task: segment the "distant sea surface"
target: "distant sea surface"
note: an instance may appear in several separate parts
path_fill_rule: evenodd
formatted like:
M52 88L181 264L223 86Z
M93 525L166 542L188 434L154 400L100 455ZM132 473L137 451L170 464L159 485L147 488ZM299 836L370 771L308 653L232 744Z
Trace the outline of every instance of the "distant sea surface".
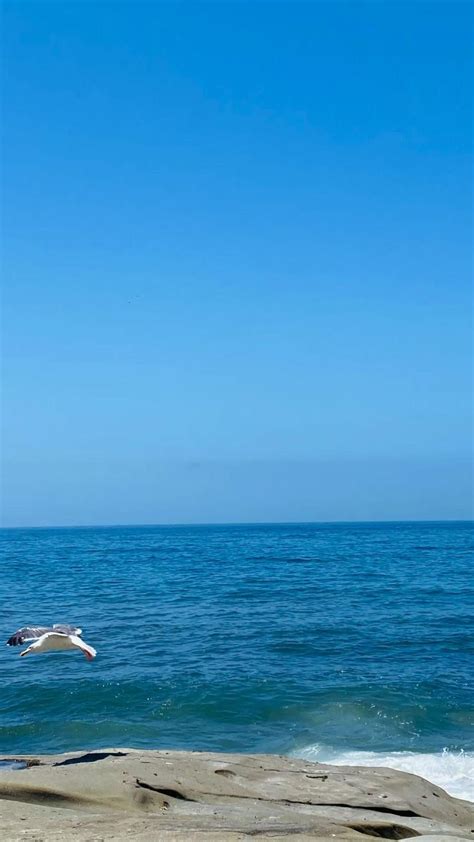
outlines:
M19 659L18 650L1 646L0 749L2 753L56 752L119 746L292 754L326 762L388 765L421 774L456 795L474 800L474 710L472 613L474 604L473 528L470 523L391 523L383 524L257 525L2 530L1 630L4 640L22 624L66 621L79 624L99 656L90 664L78 653L53 653Z

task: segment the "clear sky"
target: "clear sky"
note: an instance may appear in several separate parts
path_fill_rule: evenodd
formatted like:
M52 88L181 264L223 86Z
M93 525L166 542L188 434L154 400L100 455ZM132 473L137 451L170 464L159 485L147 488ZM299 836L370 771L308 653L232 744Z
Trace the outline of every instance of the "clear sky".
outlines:
M469 4L460 2L132 2L4 2L3 115L7 125L3 156L3 525L256 521L467 518L472 516L471 454L471 83L472 33Z

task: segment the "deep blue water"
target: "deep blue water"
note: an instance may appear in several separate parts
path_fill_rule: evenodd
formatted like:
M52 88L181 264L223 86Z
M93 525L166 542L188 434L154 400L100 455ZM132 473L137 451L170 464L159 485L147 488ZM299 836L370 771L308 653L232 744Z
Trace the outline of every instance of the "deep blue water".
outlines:
M394 523L380 524L269 525L1 530L0 539L3 555L0 591L4 640L23 623L74 622L84 629L84 639L98 649L98 658L90 664L78 653L53 653L20 659L16 649L1 647L0 750L4 753L46 752L109 746L161 747L290 753L297 752L324 759L365 752L370 757L398 752L461 757L463 764L474 750L474 720L472 608L474 604L473 529L470 523Z

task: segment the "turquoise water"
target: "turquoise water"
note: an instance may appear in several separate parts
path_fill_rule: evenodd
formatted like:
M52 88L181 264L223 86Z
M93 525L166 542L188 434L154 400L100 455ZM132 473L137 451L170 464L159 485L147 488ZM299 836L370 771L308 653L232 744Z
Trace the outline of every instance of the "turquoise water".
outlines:
M98 649L98 658L90 664L78 653L54 653L20 659L16 649L1 647L0 750L4 753L47 752L113 746L190 748L229 751L295 753L322 760L406 765L469 798L469 774L474 768L474 721L472 609L474 601L472 524L465 523L280 525L1 530L3 558L0 588L4 640L23 623L73 622L84 628L84 639Z

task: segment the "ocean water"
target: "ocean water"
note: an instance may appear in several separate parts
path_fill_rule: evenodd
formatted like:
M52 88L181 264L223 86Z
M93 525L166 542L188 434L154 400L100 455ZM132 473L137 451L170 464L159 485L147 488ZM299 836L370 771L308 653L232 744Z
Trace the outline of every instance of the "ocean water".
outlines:
M474 606L473 529L470 523L394 523L382 524L263 525L2 530L1 627L4 640L23 623L73 622L84 628L84 639L98 649L98 657L90 664L78 653L52 653L19 659L17 649L1 646L0 751L6 753L52 752L115 746L288 753L326 762L393 766L423 775L458 796L474 800L474 712L472 611Z

